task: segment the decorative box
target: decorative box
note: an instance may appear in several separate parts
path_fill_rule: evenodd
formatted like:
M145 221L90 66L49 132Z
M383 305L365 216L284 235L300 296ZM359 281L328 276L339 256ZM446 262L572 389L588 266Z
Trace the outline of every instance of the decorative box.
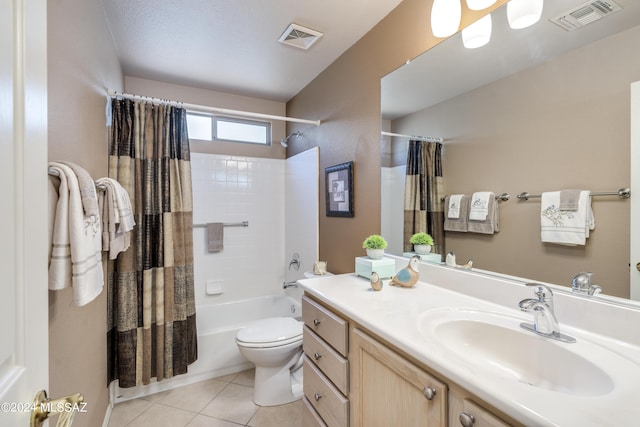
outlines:
M376 272L381 279L385 279L392 278L396 271L394 259L384 257L378 260L375 260L365 256L366 257L356 257L355 262L355 268L356 276L360 276L369 279L371 278L371 273Z

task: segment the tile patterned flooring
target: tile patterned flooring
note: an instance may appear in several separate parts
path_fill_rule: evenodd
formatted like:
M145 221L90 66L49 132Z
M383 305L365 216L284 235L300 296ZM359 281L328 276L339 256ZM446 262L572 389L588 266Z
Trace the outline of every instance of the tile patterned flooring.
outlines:
M296 427L302 425L302 416L303 404L301 400L289 404L273 407L259 407L252 402L254 369L196 383L171 390L117 404L113 409L108 427L236 427L240 426L263 427Z

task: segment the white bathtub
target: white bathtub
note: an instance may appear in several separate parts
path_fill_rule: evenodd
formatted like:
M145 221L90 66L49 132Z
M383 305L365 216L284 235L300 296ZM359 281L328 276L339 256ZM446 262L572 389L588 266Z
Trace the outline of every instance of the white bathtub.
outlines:
M112 389L112 402L116 403L148 395L193 383L241 371L252 367L251 363L246 360L240 353L235 342L237 331L248 323L264 318L286 316L301 318L301 301L296 289L287 290L290 294L269 295L219 304L202 305L196 307L196 315L198 338L198 360L188 367L188 374L176 376L170 379L152 383L146 386L123 389L116 387Z

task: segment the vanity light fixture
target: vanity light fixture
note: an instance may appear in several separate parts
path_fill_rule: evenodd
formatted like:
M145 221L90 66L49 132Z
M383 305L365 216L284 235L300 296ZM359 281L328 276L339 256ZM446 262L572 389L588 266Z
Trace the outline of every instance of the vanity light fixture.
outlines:
M442 38L448 37L456 33L460 25L461 17L461 5L460 0L435 0L432 7L431 14L431 26L432 32L435 37Z
M492 21L491 14L488 14L462 30L462 39L464 47L470 49L478 48L485 45L490 41L492 29Z
M513 29L520 29L528 27L538 22L541 16L543 7L543 0L512 0L507 3L507 15L509 26Z
M482 10L487 8L493 5L496 1L497 0L466 0L467 7L472 10Z

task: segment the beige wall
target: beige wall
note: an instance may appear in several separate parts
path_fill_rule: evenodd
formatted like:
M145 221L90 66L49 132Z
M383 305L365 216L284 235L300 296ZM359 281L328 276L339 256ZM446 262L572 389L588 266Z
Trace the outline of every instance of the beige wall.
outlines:
M121 90L123 86L122 73L100 1L58 0L48 2L48 113L49 117L48 136L48 156L50 160L64 160L74 162L86 168L94 178L107 175L107 139L105 115L106 87ZM72 307L72 291L49 291L49 348L50 396L56 398L79 392L84 395L88 412L78 414L74 421L74 427L93 427L101 425L109 402L106 366L106 296L104 292L94 301L83 307Z
M594 271L594 281L602 286L606 294L629 297L629 237L630 203L615 197L595 197L592 204L597 225L585 246L571 247L540 243L540 199L517 201L516 194L526 191L532 194L570 188L582 188L594 191L614 191L622 187L630 187L630 82L640 80L640 57L632 55L640 38L640 26L564 55L557 59L393 122L393 132L439 135L446 139L443 161L446 191L450 194L490 191L511 193L511 201L501 204L501 231L494 236L447 232L447 251L454 250L459 261L472 259L477 267L570 286L571 278L580 271Z
M320 161L321 171L328 166L354 160L355 208L355 218L325 217L324 172L321 179L320 214L320 258L328 261L328 270L339 274L354 271L354 257L365 255L360 245L366 236L380 231L380 79L385 75L440 41L432 36L429 23L432 0L405 0L383 20L290 101L287 105L287 114L291 116L323 120L321 127L312 127L294 124L288 127L289 131L300 130L304 136L291 145L286 155L293 155L313 146L320 147ZM463 9L463 27L487 11L473 12ZM499 0L493 8L503 4L506 0Z
M173 100L192 104L280 116L286 116L286 104L284 103L197 88L125 76L125 89L126 93ZM272 121L272 136L273 142L271 146L262 146L254 144L245 144L191 140L190 145L191 151L205 153L285 159L285 148L278 142L285 137L286 124L282 121Z

